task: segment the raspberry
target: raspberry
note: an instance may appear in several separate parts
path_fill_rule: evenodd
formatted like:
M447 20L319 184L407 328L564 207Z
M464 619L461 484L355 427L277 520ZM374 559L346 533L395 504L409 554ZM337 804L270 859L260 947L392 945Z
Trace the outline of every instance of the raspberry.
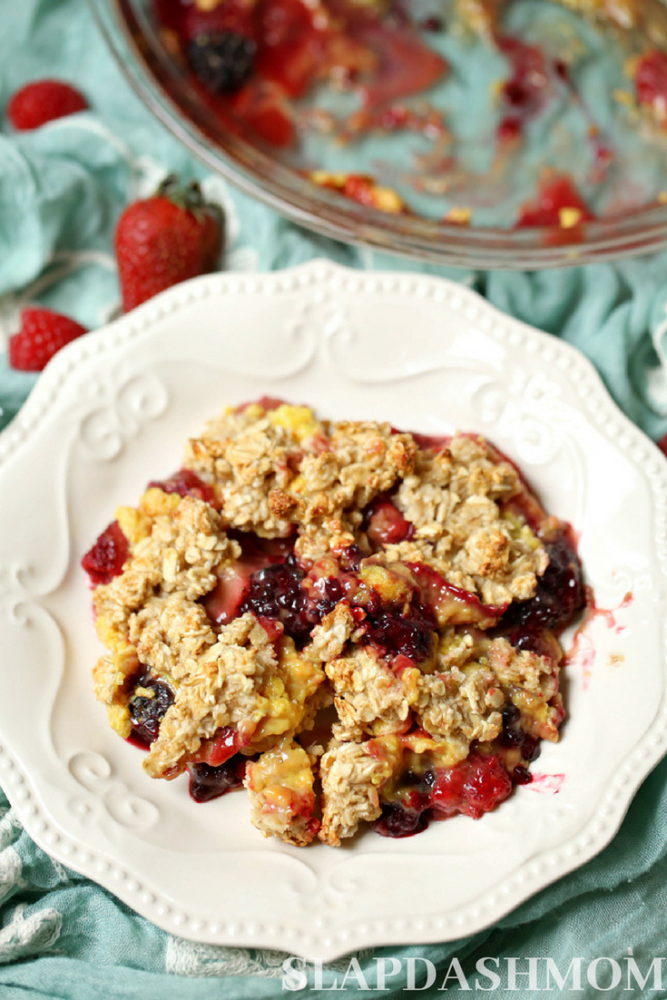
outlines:
M465 779L465 761L463 766L460 764L442 771L438 774L433 793L433 806L437 814L444 815L455 815L462 810L461 806L465 797L464 787Z
M7 109L8 118L15 129L22 131L35 129L50 121L87 109L88 103L78 90L66 83L56 80L43 80L30 83L15 93L10 100Z
M152 481L148 484L148 488L158 488L167 494L176 493L182 497L193 496L211 505L215 504L215 498L213 488L202 481L195 473L188 469L181 469L163 481Z
M467 759L454 766L438 773L432 797L432 804L436 816L443 819L460 813L477 819L484 813L490 811L510 795L512 788L512 781L496 755L484 756L472 753Z
M81 563L82 567L86 572L93 587L103 584L108 584L113 578L121 573L123 566L129 555L129 544L117 521L113 521L98 538L94 545L84 556Z
M256 48L255 43L247 37L232 31L223 31L198 34L188 48L188 55L193 71L201 83L212 93L231 93L240 89L248 80L253 70Z
M32 307L23 310L21 316L21 330L9 338L9 363L15 370L30 371L41 371L47 363L63 346L87 332L85 328L68 317L44 308Z
M517 223L517 227L546 226L564 226L568 228L567 213L571 213L577 224L592 220L593 216L570 178L565 175L546 179L540 186L537 199L522 205ZM570 228L574 223L569 223Z
M473 761L464 786L464 791L468 806L468 815L478 818L485 812L492 810L497 804L507 798L512 788L511 779L496 756L491 756L486 758L478 758Z

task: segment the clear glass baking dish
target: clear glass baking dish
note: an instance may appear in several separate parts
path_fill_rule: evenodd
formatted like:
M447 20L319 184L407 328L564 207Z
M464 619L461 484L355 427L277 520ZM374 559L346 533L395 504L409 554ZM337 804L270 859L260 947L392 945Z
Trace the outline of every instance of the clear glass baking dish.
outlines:
M529 270L611 260L647 253L667 245L667 205L655 204L617 216L589 221L570 230L538 227L508 229L479 226L462 226L413 215L392 215L356 203L309 181L302 172L279 161L274 152L247 138L240 130L226 128L202 102L184 70L165 47L158 32L150 0L88 0L102 32L127 79L145 104L194 155L241 189L298 224L332 238L434 263L472 268L500 268Z

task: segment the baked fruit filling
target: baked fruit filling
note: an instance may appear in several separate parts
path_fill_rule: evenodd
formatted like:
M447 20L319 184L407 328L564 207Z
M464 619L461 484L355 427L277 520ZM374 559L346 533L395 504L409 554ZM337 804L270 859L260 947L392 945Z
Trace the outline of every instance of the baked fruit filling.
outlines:
M529 764L539 755L540 740L557 741L564 714L558 683L562 651L558 637L585 603L581 569L569 526L545 512L516 467L486 440L471 433L433 439L369 421L321 422L311 408L265 399L227 411L187 444L182 470L150 484L136 508L122 507L81 562L91 582L98 635L108 650L93 670L95 692L119 735L147 749L143 765L150 777L172 779L187 772L193 799L204 802L246 785L253 824L264 833L302 847L317 838L335 847L369 821L382 836L403 837L456 814L478 818L508 797L514 785L530 782Z

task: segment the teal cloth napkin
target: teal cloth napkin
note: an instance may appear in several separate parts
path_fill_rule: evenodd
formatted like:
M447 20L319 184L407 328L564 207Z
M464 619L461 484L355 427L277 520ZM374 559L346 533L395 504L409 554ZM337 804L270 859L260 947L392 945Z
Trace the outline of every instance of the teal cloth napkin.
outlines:
M307 233L205 172L143 108L111 59L85 5L78 0L22 0L3 8L0 36L0 110L14 90L29 80L53 75L77 83L90 101L91 110L19 136L0 120L0 428L19 410L36 377L9 370L3 348L22 304L40 301L95 328L115 313L119 297L111 240L116 217L128 201L150 192L166 172L201 178L208 194L222 202L229 216L227 266L233 270L270 270L322 255L351 266L439 272L472 286L498 307L579 347L594 362L620 407L656 440L667 432L666 322L667 253L617 264L535 273L447 271L347 247ZM281 994L282 954L262 950L195 945L161 931L93 883L52 860L30 840L0 790L0 996L5 1000L30 996L87 1000L99 994L110 1000L273 997ZM572 957L582 957L582 968L603 955L622 963L624 979L613 996L667 995L651 991L653 981L625 993L628 947L642 972L667 949L667 762L663 762L643 784L618 835L600 856L535 897L486 932L452 943L360 953L357 960L369 989L356 990L354 977L348 978L345 990L363 996L398 996L407 985L407 964L377 993L376 957L427 957L438 969L436 983L420 995L442 996L441 987L455 957L472 987L476 962L483 957L506 958L551 957L564 974ZM347 959L323 970L323 988L309 994L324 998L348 966ZM464 992L463 978L452 973L445 983L450 993ZM527 978L519 975L517 997L534 995ZM581 997L599 996L583 975Z

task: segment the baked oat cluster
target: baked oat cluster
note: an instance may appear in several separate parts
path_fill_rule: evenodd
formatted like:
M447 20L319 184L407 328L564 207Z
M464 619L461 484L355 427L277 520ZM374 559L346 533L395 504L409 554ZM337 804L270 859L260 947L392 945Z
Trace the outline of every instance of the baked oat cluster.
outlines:
M202 802L244 785L249 793L252 823L262 832L301 847L318 838L335 847L367 821L385 836L407 836L457 812L477 818L507 797L515 784L530 781L529 767L543 739L556 741L564 713L558 688L562 650L557 637L584 603L580 568L568 526L545 513L515 466L479 435L427 438L372 421L321 422L311 408L264 399L226 412L187 445L182 469L167 480L151 483L136 508L122 507L82 562L91 580L98 635L108 650L93 670L95 692L119 735L148 749L143 765L150 777L171 779L188 771L192 796Z

